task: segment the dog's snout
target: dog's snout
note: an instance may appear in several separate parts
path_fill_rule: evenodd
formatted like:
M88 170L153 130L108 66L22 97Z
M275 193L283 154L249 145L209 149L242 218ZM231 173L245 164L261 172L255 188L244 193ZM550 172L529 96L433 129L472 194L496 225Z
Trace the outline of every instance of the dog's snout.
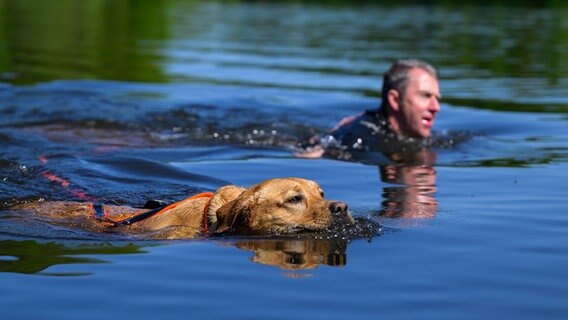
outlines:
M346 203L339 201L333 201L335 202L331 202L329 208L332 213L337 214L342 214L347 213L348 206Z

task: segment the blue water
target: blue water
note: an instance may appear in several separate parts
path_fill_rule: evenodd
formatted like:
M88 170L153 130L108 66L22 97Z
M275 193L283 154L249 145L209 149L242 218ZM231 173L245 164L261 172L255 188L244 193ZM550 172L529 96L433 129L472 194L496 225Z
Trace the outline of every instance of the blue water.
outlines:
M568 8L562 5L483 6L479 5L338 5L162 1L124 5L91 2L92 6L76 6L64 0L56 9L25 1L7 1L3 9L7 27L0 46L0 203L0 311L5 319L195 318L214 319L564 319L568 314L568 232L568 125L568 76L565 18ZM148 199L174 200L229 184L249 186L266 178L297 176L318 181L329 198L347 202L354 216L382 224L383 232L346 239L313 237L288 239L223 238L171 241L140 240L108 234L95 234L8 211L10 205L35 200L76 200L76 190L105 201L138 206ZM440 68L443 108L434 127L444 143L435 148L435 165L387 167L371 155L360 162L334 159L301 159L294 156L298 142L333 126L340 118L378 105L381 74L394 59L410 56L424 58ZM44 179L43 173L52 172L70 182L68 187ZM384 178L383 170L395 170L395 180Z

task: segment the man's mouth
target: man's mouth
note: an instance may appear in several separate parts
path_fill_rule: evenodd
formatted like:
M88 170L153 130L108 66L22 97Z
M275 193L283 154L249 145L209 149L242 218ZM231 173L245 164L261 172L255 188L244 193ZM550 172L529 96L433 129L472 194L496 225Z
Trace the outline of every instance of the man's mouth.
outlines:
M434 117L428 116L426 116L422 118L422 124L426 127L430 129L431 128L432 128L434 121Z

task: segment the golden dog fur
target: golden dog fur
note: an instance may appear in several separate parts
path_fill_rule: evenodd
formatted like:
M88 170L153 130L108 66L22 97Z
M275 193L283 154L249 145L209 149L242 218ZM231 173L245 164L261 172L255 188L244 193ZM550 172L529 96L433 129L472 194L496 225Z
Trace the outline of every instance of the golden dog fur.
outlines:
M218 234L258 235L289 234L305 230L323 230L335 223L354 223L353 219L347 211L347 205L342 202L325 200L320 186L313 181L299 178L279 178L264 181L247 189L231 185L220 188L210 197L189 198L178 203L172 208L143 220L131 224L110 226L94 219L91 204L78 202L36 202L15 206L13 210L24 211L38 214L54 223L63 223L91 230L104 231L111 229L128 234L150 234L156 238L176 239L203 236L207 233ZM113 221L120 221L127 214L138 214L148 210L121 206L104 205L107 215Z

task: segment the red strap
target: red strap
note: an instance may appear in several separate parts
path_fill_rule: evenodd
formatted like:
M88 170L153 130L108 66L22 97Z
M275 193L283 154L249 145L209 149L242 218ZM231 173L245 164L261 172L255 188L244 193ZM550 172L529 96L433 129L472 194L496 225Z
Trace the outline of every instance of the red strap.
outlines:
M52 172L46 170L41 172L42 176L51 182L59 185L63 187L65 191L66 191L78 198L84 200L93 199L86 192L73 187L69 181L63 178ZM48 158L42 155L37 158L43 164L41 165L46 165L48 162Z
M106 224L110 224L110 226L117 226L122 224L126 221L129 222L124 224L128 224L136 222L148 218L146 217L138 217L140 215L144 215L150 212L145 212L120 220L116 221L111 219L107 216L106 210L102 206L102 217L100 217L101 213L97 214L97 209L93 203L90 203L91 215L101 222ZM183 200L169 205L155 213L148 216L153 216L161 214L166 212L177 207L181 203L186 201L193 200L201 198L212 198L214 194L213 192L204 192L192 196L187 198ZM204 225L205 233L208 233L208 222L207 215L210 201L208 201L204 209ZM134 221L130 221L135 219Z
M205 197L212 198L214 194L213 192L202 192L204 193L200 193L187 198L181 201L177 202L174 203L167 206L158 212L156 215L158 215L167 211L173 209L179 205L181 203L190 200L192 200Z

